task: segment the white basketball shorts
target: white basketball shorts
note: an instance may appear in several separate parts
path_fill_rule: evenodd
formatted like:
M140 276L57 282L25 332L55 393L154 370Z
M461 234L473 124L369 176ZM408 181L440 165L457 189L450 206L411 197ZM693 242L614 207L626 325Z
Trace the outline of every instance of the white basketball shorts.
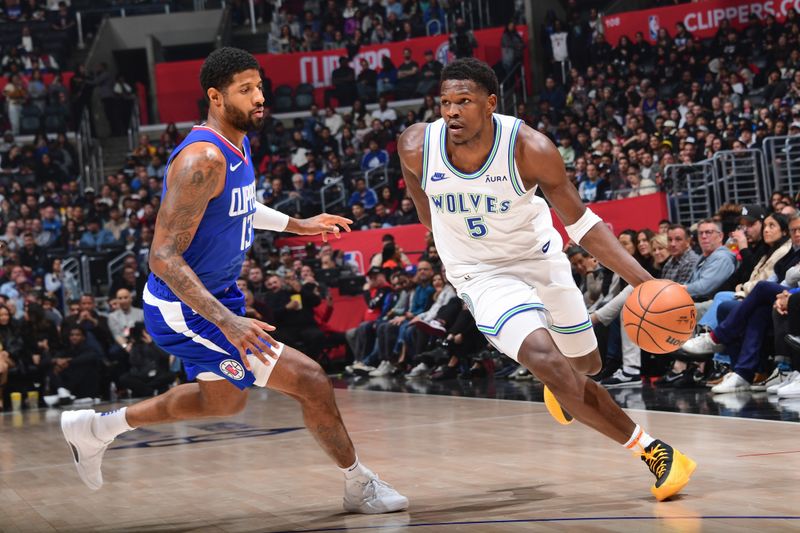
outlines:
M581 357L597 348L597 342L581 292L575 284L571 274L571 266L566 256L559 251L548 256L532 259L524 259L512 264L450 281L454 284L458 294L468 305L476 321L478 328L499 351L516 360L522 343L531 332L541 328L546 328L560 352L567 357Z

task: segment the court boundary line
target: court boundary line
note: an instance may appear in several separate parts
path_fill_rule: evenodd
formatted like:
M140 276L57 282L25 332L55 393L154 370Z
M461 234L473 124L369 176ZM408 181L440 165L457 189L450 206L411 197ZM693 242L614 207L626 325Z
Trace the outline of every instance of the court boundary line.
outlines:
M476 397L472 396L452 396L401 391L396 392L392 391L383 391L364 389L338 389L334 387L335 392L337 390L347 392L365 392L383 394L403 394L421 397L429 396L447 398L452 400L459 399L486 401L494 401L545 405L542 401ZM725 420L751 421L760 422L790 424L799 425L799 422L755 418L737 417L697 413L687 413L668 411L621 407L625 411L653 414L678 415Z
M608 521L657 521L688 520L784 520L792 521L800 520L800 516L784 515L705 515L695 516L682 516L662 517L656 516L644 516L640 517L632 516L588 517L555 517L516 519L482 520L470 521L436 522L425 522L402 524L398 523L366 526L356 526L305 529L283 530L274 533L305 533L335 531L344 531L390 529L422 527L438 527L480 525L526 523L543 523Z

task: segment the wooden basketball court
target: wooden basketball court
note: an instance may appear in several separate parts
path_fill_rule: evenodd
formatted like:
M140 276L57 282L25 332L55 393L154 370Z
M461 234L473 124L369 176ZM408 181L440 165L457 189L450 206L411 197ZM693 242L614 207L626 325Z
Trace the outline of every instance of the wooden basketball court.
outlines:
M643 463L618 445L580 425L558 426L540 403L337 389L337 399L362 461L410 498L411 506L407 513L377 516L347 515L341 509L343 478L305 431L297 403L276 393L254 389L247 410L236 418L176 424L135 431L118 439L106 455L104 465L105 487L93 493L80 482L61 434L56 410L0 415L0 531L214 531L331 531L346 530L488 532L577 528L590 531L785 531L800 528L800 424L714 416L630 411L654 436L660 436L698 461L698 470L680 498L658 504L648 491L653 478Z

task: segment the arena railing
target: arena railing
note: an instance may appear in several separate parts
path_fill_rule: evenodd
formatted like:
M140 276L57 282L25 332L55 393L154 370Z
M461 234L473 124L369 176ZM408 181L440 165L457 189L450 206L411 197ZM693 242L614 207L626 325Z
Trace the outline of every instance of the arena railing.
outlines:
M526 73L524 64L521 62L514 66L499 84L499 102L500 112L504 114L515 115L518 104L527 102L527 98Z
M326 184L320 189L320 197L321 207L323 212L330 212L333 207L341 205L346 206L347 199L343 176L334 178L326 178Z
M724 150L715 153L711 159L715 167L715 178L718 196L720 203L749 204L767 204L771 192L765 164L763 151L755 149L748 150Z
M794 196L800 192L800 136L777 136L764 138L763 149L765 160L765 164L769 178L769 184L772 191L782 191Z
M668 165L664 170L665 188L668 194L668 207L670 220L674 222L689 225L699 220L711 217L721 203L719 200L715 180L715 165L710 159L691 164L678 164Z
M669 165L664 169L665 189L668 193L670 220L689 225L699 220L713 216L722 204L729 202L739 204L751 203L764 205L768 203L772 188L764 152L757 149L727 150L717 152L710 158L695 163Z
M76 139L80 171L80 180L81 190L84 191L88 186L98 190L102 182L104 173L103 152L101 144L95 138L92 130L90 117L88 109L84 109L76 133Z
M364 172L364 178L365 178L367 187L376 190L388 184L389 181L388 176L388 165L383 165L381 166L370 169Z
M139 134L141 126L141 119L138 98L133 100L133 104L131 108L131 114L129 118L129 123L127 135L128 135L128 145L130 151L134 151L138 143Z

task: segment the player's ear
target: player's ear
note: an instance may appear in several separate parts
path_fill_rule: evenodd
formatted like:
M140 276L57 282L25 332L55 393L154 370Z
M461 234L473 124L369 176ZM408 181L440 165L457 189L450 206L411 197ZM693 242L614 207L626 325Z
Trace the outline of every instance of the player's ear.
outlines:
M211 105L222 105L222 93L217 89L211 86L207 91L207 96Z
M490 112L494 113L496 109L497 105L497 96L494 94L490 94L487 98L487 110Z

